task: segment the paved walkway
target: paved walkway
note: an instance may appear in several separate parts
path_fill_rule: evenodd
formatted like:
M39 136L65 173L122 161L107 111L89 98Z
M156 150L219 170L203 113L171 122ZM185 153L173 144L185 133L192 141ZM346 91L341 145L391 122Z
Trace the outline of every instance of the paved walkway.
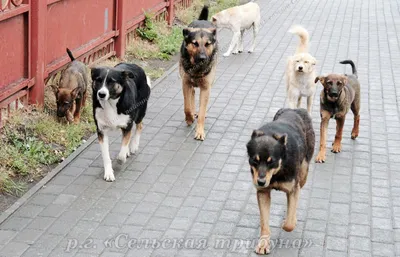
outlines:
M139 154L128 161L117 174L115 183L106 183L102 178L102 163L98 142L94 143L19 209L0 226L0 255L8 257L17 256L178 256L254 256L253 249L259 234L259 216L254 189L251 182L245 147L253 129L270 120L278 109L285 105L286 98L283 76L286 58L294 52L299 38L286 32L292 24L300 23L310 31L312 43L310 49L317 59L318 72L344 72L345 68L338 61L349 58L354 60L358 68L362 91L361 132L356 142L350 139L352 113L346 121L343 152L335 155L329 152L325 164L312 165L307 183L301 194L298 212L298 225L294 232L288 234L279 228L285 214L286 202L284 193L274 192L272 198L271 216L272 236L275 247L270 256L400 256L400 124L399 120L400 82L400 19L398 2L392 0L273 0L260 1L263 23L255 53L221 58L206 120L206 139L203 143L194 140L194 127L187 128L184 121L183 100L180 83L176 70L154 89L147 115ZM319 129L318 96L313 109L314 126L319 143ZM116 133L111 148L114 157L118 153L121 139ZM231 33L225 31L220 34L221 46L229 42ZM328 144L332 142L335 126L331 121ZM247 46L252 34L246 33Z

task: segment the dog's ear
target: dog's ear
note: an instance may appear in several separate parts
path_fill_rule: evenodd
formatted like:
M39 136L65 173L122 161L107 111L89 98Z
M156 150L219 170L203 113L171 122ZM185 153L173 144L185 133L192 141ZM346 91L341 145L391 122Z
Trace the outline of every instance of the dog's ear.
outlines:
M254 139L261 136L265 135L265 133L263 131L259 130L254 130L252 134L251 138Z
M214 36L216 36L216 28L211 28L209 29L210 31L213 35Z
M190 33L190 29L189 28L185 28L184 27L183 32L184 39L187 39L188 38Z
M273 134L273 136L278 142L284 146L286 146L287 142L287 135L285 132L283 135Z
M316 65L317 63L317 62L316 58L312 58L312 63L311 61L312 65Z
M91 69L91 75L92 81L95 81L99 76L100 78L101 68L95 67L94 67L92 68Z
M319 81L322 83L320 84L324 84L325 78L326 77L321 76L317 76L319 77L316 77L314 82L317 83Z
M123 78L126 80L129 78L134 78L134 74L130 71L128 71L124 70L123 72L122 70L122 74L121 72Z
M70 92L70 93L73 100L75 100L80 92L81 92L81 88L79 87L77 87Z
M343 85L346 85L348 81L347 77L346 76L342 76L341 82L342 80Z

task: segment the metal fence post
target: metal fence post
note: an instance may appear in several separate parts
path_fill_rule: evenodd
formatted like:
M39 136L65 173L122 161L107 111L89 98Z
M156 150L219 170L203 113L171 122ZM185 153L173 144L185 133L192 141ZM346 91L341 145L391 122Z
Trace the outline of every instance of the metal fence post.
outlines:
M126 26L125 17L126 19L124 4L125 6L126 0L116 0L117 2L117 8L116 23L118 32L119 32L115 42L116 55L120 58L124 58L125 54L126 46L126 37L127 39L126 30Z
M174 0L169 0L168 15L168 25L172 25L175 17L173 16L175 15L174 12Z
M44 101L44 84L46 64L45 58L46 46L46 30L47 8L47 1L40 0L42 1L30 1L31 6L30 21L31 25L30 32L31 61L29 64L31 68L31 73L33 78L35 78L35 85L31 89L29 96L29 104L36 104L43 107Z

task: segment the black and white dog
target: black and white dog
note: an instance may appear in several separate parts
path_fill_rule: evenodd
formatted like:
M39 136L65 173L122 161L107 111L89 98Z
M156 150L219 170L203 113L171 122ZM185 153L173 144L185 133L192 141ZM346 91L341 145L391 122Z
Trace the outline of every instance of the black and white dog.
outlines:
M151 90L150 79L146 75L143 69L135 64L120 63L113 67L96 67L91 69L92 84L93 92L92 98L93 100L93 113L102 154L105 172L103 177L107 181L114 181L115 179L109 152L109 142L107 132L113 130L120 128L123 134L122 145L118 157L119 162L125 163L128 156L138 150L142 126L142 121L146 113L147 105ZM136 132L132 141L131 137L134 122L136 125Z

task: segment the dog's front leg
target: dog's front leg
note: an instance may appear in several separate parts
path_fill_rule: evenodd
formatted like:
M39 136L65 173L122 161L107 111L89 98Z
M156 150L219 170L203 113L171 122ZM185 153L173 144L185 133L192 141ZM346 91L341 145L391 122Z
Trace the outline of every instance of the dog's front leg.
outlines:
M194 114L193 110L195 106L193 102L195 101L194 96L194 89L191 84L185 82L185 80L183 80L183 88L184 102L184 106L185 120L188 126L190 126L193 124L194 120Z
M131 135L132 131L131 127L128 127L128 129L122 129L122 131L123 135L121 148L117 159L122 163L125 163L127 158L130 154L130 150L129 147L131 139Z
M82 100L84 99L76 99L76 104L75 102L76 107L74 111L74 123L77 124L79 123L80 119L81 110L82 104Z
M134 154L138 151L139 147L140 140L141 134L143 127L143 125L141 121L140 123L136 124L136 129L135 133L134 138L130 143L130 151L133 155Z
M106 131L98 131L98 138L101 149L101 150L103 161L105 171L104 174L104 179L107 181L111 182L115 180L114 173L112 166L112 163L109 152L109 143L108 136Z
M326 144L327 130L329 122L330 117L330 113L322 109L321 114L320 134L320 150L317 156L315 161L318 163L324 163L326 158Z
M337 117L336 115L336 132L335 139L333 145L332 152L335 153L341 152L341 143L343 130L345 119L345 117L343 116Z
M287 216L284 222L283 223L282 227L285 231L289 232L293 231L296 226L297 221L296 214L297 206L299 197L300 189L300 185L297 183L292 192L288 193L287 194Z
M259 208L260 216L261 235L259 239L258 244L256 247L255 252L258 254L266 254L270 253L270 229L269 225L270 213L271 198L271 194L270 190L258 190L257 193L257 199Z
M227 51L222 55L226 57L229 56L231 53L236 54L237 54L237 50L236 52L232 52L233 50L237 45L240 37L240 32L241 34L240 29L239 31L235 31L229 47Z
M196 128L195 139L203 141L205 138L205 133L204 128L205 118L207 107L209 101L210 89L211 85L208 85L208 84L203 87L200 88L200 105L199 109L198 120Z
M309 114L310 116L311 114L311 112L313 100L313 95L312 95L308 97L307 98L307 110Z

